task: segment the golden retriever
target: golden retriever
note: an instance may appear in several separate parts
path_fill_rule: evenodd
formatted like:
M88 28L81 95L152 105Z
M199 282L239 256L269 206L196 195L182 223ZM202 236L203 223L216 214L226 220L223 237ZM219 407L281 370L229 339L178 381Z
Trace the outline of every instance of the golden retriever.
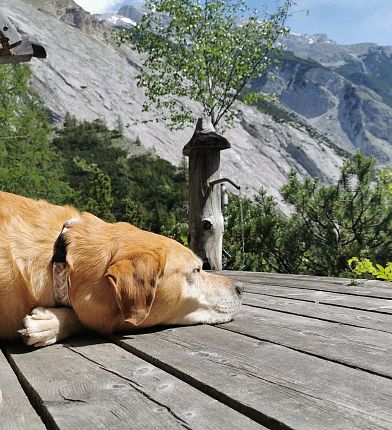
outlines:
M201 260L190 250L173 240L162 236L141 230L127 223L107 223L91 214L78 211L74 208L57 206L0 191L0 338L14 339L20 333L27 344L38 347L52 344L69 336L84 326L102 333L130 331L136 327L148 327L164 324L186 325L203 323L210 324L229 322L239 309L244 287L224 277L203 272ZM59 306L59 283L65 279L67 306Z

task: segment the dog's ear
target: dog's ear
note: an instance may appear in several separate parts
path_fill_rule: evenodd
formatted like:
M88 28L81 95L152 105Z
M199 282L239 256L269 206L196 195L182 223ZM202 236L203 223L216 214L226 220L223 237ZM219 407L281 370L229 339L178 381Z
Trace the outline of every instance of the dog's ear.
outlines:
M165 261L163 253L147 252L135 256L129 259L120 260L109 266L106 276L114 289L117 302L120 309L125 320L137 326L143 322L147 317L150 311L155 295L157 284L163 274Z

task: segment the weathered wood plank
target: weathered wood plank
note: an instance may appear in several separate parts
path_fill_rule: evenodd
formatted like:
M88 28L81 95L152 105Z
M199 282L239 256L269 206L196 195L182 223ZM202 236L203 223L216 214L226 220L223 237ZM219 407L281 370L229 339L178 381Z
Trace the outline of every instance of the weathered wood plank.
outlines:
M266 309L261 310L256 308L244 307L243 311L231 322L220 326L224 329L251 336L264 341L272 342L323 358L341 363L392 378L392 334L374 330L349 326L310 318L273 311Z
M290 288L266 285L257 285L259 286L245 284L245 291L252 294L256 299L255 295L267 295L273 297L282 297L309 302L316 303L334 305L334 306L371 311L377 313L392 314L392 300L338 293L323 291L310 290L306 289L290 287Z
M61 429L73 429L77 428L90 429L122 429L126 428L139 429L169 429L173 428L202 429L235 428L260 429L264 428L246 417L193 388L187 384L113 344L103 342L94 336L65 344L32 351L19 344L9 349L11 357L37 393L57 426Z
M283 297L272 297L267 295L246 293L243 300L243 304L257 307L309 317L344 324L392 333L392 315L385 315L385 314L346 308L340 309L334 306L312 301L295 300Z
M333 278L298 275L274 274L250 272L243 272L225 271L223 272L217 272L234 279L239 280L249 286L252 285L256 286L261 285L280 286L290 288L300 288L318 290L373 297L386 298L392 299L392 284L375 280L357 280L357 285L352 285L350 279L342 278Z
M344 285L350 282L352 280L348 278L331 277L321 276L300 275L280 273L266 272L235 271L231 270L225 270L220 272L220 273L230 277L238 277L240 276L247 280L253 280L257 281L261 278L262 279L292 280L308 280L312 281L317 280L324 283L342 284Z
M392 380L374 375L336 363L331 362L277 345L233 333L210 326L193 326L116 338L119 344L189 382L224 402L230 404L253 418L274 428L288 428L304 430L343 429L372 429L379 428L390 429L392 425Z
M248 279L253 279L258 280L260 277L264 279L289 280L293 280L313 281L325 284L350 285L354 280L358 285L365 286L371 286L383 288L388 288L388 284L383 281L375 279L366 279L358 278L358 279L339 277L320 276L306 275L302 275L282 273L266 272L235 271L229 270L225 270L221 272L229 276L242 276Z
M3 44L9 49L15 48L16 46L20 45L21 41L22 41L21 37L16 29L7 16L0 11L0 52Z
M31 405L12 369L0 349L0 428L9 430L26 429L38 430L45 429L45 426Z

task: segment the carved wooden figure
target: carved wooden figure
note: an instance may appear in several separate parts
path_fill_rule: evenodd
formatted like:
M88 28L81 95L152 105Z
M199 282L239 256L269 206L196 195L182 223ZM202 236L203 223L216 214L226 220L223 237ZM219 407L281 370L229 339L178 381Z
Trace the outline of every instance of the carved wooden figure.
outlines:
M217 133L208 118L199 118L194 134L183 150L183 154L189 157L189 246L203 261L205 268L210 268L214 270L222 270L222 246L224 226L221 205L221 193L219 184L209 184L220 179L220 151L232 147L227 139Z

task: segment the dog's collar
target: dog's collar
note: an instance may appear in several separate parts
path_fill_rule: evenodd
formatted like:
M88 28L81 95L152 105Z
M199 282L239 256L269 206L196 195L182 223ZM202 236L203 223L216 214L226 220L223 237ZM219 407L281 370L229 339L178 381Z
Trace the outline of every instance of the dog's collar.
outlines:
M72 306L69 295L69 289L70 285L69 276L69 266L66 260L67 254L67 245L64 234L78 219L71 219L64 224L60 233L54 245L52 261L53 283L54 293L57 304L70 307Z
M69 286L68 263L54 262L52 263L53 275L53 284L55 299L57 304L70 307L72 306L70 301L69 294Z

